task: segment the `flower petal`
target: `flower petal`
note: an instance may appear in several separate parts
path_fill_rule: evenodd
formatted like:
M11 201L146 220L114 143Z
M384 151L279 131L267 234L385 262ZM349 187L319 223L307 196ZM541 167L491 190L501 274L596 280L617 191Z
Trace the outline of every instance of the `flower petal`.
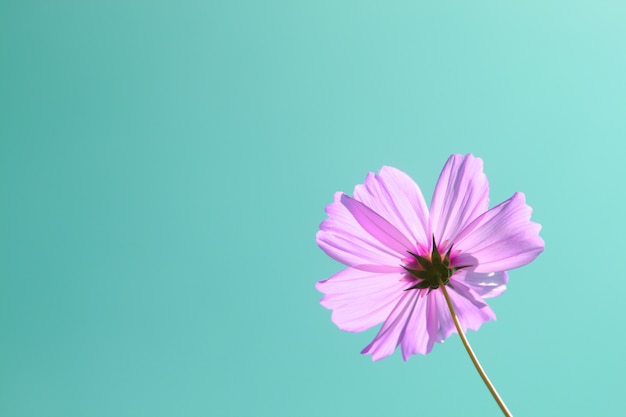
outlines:
M393 167L383 166L377 175L369 172L364 184L355 186L353 197L364 204L380 215L393 225L405 236L427 249L431 241L428 217L428 209L420 189L416 183L405 173Z
M346 265L360 269L380 272L393 271L400 265L400 259L396 251L390 249L364 230L355 218L341 202L342 192L335 193L334 202L326 207L326 212L329 217L323 221L316 236L318 246L334 259Z
M415 304L412 312L407 321L400 343L403 360L407 361L410 356L414 354L426 354L433 348L428 335L427 324L428 290L417 290L421 292Z
M408 320L413 314L417 316L421 308L416 309L416 303L425 303L425 298L422 291L411 290L402 292L400 299L395 306L385 321L375 338L360 352L364 354L371 354L373 362L391 355L402 340Z
M464 264L475 265L474 272L485 273L504 271L522 266L534 260L544 249L544 243L539 234L541 225L530 221L532 209L525 202L525 197L523 193L515 193L510 199L491 209L478 218L464 229L454 243L456 249L461 252L453 262L458 265Z
M342 330L356 332L365 330L385 321L404 292L408 285L405 279L405 273L400 267L396 273L379 274L351 268L346 268L328 279L317 283L316 288L325 294L320 303L327 308L333 310L332 321Z
M413 290L404 292L389 316L372 342L363 349L362 353L372 355L372 360L376 361L392 354L397 346L401 345L402 354L405 361L413 354L426 354L430 352L436 342L440 343L452 334L457 332L443 294L441 290ZM489 306L470 287L459 281L453 281L453 287L447 286L448 292L460 322L463 329L478 330L482 323L495 319L495 315Z
M465 156L459 155L452 155L446 163L437 182L430 208L431 227L440 250L446 250L452 242L456 243L456 236L470 223L480 215L487 211L489 202L488 194L489 188L487 178L483 171L483 163L481 159L469 154Z
M452 285L445 286L449 295L464 333L467 329L478 330L483 323L490 320L495 320L495 315L489 306L471 288L456 280L452 280ZM452 334L457 332L445 298L441 290L434 290L429 294L428 305L428 335L429 343L426 353L430 352L435 342L441 343Z
M357 221L369 234L392 250L396 251L400 258L406 257L408 252L415 250L415 246L397 229L380 215L364 204L344 194L341 197L341 201L354 217Z
M483 301L481 297L470 288L457 280L451 279L452 287L447 285L448 292L462 328L465 333L468 329L477 331L483 323L496 318L495 314L486 302ZM445 327L444 338L447 338L452 333L456 333L456 329L453 322L447 323ZM450 322L452 317L448 315ZM444 303L443 295L441 295Z
M464 269L461 269L455 273L454 278L461 281L469 287L482 298L491 298L501 295L506 289L506 284L508 280L508 273L505 271L486 273L478 273Z
M436 342L440 343L451 334L454 328L454 324L451 318L447 304L441 290L430 292L428 300L427 316L428 344L426 354L430 352Z

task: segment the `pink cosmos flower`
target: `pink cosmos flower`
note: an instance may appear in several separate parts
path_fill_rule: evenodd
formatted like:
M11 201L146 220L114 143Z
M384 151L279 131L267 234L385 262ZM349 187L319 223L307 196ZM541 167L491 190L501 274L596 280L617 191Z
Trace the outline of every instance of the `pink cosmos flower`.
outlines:
M471 155L451 155L438 178L429 211L418 186L408 175L397 169L385 166L377 174L369 173L364 183L356 186L352 197L340 192L335 194L334 202L326 207L327 219L323 221L317 234L317 243L327 254L348 267L329 278L317 283L316 288L325 294L320 304L333 311L332 320L341 330L359 332L383 323L377 335L362 352L378 360L390 355L400 345L404 361L414 354L428 354L436 342L441 342L456 331L451 315L439 286L443 283L447 289L464 332L468 329L477 330L483 322L495 319L495 314L484 300L504 293L508 276L506 271L528 264L543 251L544 243L539 233L541 226L530 221L531 209L525 202L524 194L518 193L489 210L488 182L483 170L482 160Z

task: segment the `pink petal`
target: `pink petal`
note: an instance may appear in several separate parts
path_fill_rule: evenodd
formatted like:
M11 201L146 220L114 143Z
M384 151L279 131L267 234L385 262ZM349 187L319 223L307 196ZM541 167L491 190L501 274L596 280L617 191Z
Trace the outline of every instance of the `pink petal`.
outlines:
M480 296L467 286L457 281L453 281L453 286L446 286L449 295L464 333L467 329L478 330L484 322L495 319L495 315L489 306L481 300ZM428 305L428 337L429 341L427 349L424 354L430 352L435 342L441 343L452 334L457 332L445 298L441 290L434 290L429 294Z
M440 250L446 250L450 243L456 242L456 236L470 223L477 217L487 211L489 202L488 194L489 188L487 178L483 171L483 163L481 159L469 154L465 156L452 155L446 163L437 182L430 208L431 227Z
M453 287L447 285L449 295L462 328L464 332L468 329L477 331L483 323L496 318L495 314L491 309L488 304L483 301L480 296L469 287L454 279L451 279ZM450 323L446 325L452 329L452 332L456 333L456 329L450 315L448 315ZM445 335L446 339L451 333L446 331ZM441 294L443 303L446 301Z
M407 174L393 167L383 166L377 175L369 172L364 184L356 186L354 190L354 198L367 206L387 220L405 236L411 239L413 243L417 243L423 247L428 249L431 239L431 234L428 228L428 209L421 191L418 186Z
M508 280L508 273L505 271L486 273L478 273L464 269L463 269L456 272L454 276L456 280L461 281L469 287L482 298L491 298L501 295L506 289L506 284Z
M371 343L362 350L361 353L372 355L372 360L375 361L391 355L402 340L408 320L412 315L423 316L419 312L423 310L423 306L416 309L416 304L421 303L425 303L426 299L422 291L412 290L402 292L401 297L387 318L376 336Z
M405 273L400 267L396 273L382 274L347 268L334 275L328 279L317 283L316 288L325 294L320 303L327 308L333 310L332 320L341 330L356 332L365 330L385 321L408 286L405 280Z
M543 251L544 243L539 234L541 226L530 221L532 209L525 202L525 196L521 193L515 193L510 199L491 209L478 218L464 229L454 243L454 247L461 252L454 260L455 265L465 264L475 266L473 272L484 273L495 272L508 270L522 266L532 261Z
M402 354L405 361L413 354L426 354L430 352L436 342L441 342L452 334L457 332L441 289L429 292L426 290L412 290L404 292L391 313L372 342L363 349L362 353L372 355L372 360L376 361L392 354L397 346L401 345ZM488 305L481 300L480 296L469 287L458 281L453 281L454 288L447 286L448 292L455 308L455 311L463 329L477 330L484 322L495 319L495 315Z
M405 326L400 343L401 347L402 356L405 361L413 354L427 354L432 348L428 335L427 322L427 315L428 301L427 290L420 290L421 294L418 298L410 315Z
M466 286L454 281L454 288L448 285L446 288L451 299L461 326L464 330L468 329L477 330L483 322L493 319L495 319L495 315L487 304L482 301L479 296ZM435 342L441 343L452 334L457 332L445 298L441 290L434 290L429 294L428 305L428 333L429 343L426 353L430 352Z
M447 304L441 290L436 290L429 294L427 315L428 313L428 345L425 354L430 352L436 342L440 343L451 334L454 328L454 324L451 318Z
M380 272L393 271L400 265L401 261L397 252L389 248L364 230L355 218L341 202L342 193L335 193L334 202L325 208L329 217L322 222L316 236L316 240L321 249L334 259L346 265L360 269Z
M390 223L378 214L364 204L344 194L341 197L341 201L363 228L366 231L373 237L398 254L399 258L403 258L407 256L408 251L415 251L415 246L399 231Z

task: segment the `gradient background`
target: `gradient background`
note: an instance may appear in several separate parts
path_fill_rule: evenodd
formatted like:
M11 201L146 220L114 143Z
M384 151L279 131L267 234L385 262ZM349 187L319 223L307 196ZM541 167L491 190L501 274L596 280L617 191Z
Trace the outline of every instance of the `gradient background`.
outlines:
M94 416L288 416L500 416L456 336L404 364L399 353L377 363L358 353L377 331L353 334L337 330L313 285L342 268L315 246L315 233L335 190L347 191L384 164L396 166L416 179L428 200L448 154L470 152L484 159L494 205L517 191L525 192L547 247L535 263L511 273L509 291L490 303L499 318L468 338L515 416L626 416L625 299L624 259L626 152L626 4L622 1L469 1L288 1L143 1L2 1L0 11L0 416Z

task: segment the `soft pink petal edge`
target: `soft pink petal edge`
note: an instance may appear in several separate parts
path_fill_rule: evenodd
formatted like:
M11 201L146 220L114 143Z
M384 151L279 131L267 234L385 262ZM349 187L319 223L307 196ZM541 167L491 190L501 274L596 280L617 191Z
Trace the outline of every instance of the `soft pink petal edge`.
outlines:
M415 250L415 245L388 221L366 205L344 194L341 197L341 202L348 210L367 233L393 251L398 255L398 260L406 257L409 251Z
M371 343L363 349L362 353L371 355L373 361L377 361L393 354L397 346L401 346L402 355L405 362L413 354L426 354L431 351L435 343L440 343L456 331L455 327L442 292L436 289L428 294L428 290L415 290L404 293L392 311ZM495 315L491 309L480 297L477 293L460 281L456 281L453 288L447 287L461 325L463 329L478 330L484 322L495 319Z
M487 211L489 203L489 186L487 178L483 171L483 160L470 154L464 156L455 154L450 156L444 166L436 184L430 208L430 224L438 246L443 250L447 250L450 244L456 242L457 235L476 218Z
M353 332L363 331L385 321L401 297L408 285L405 279L404 271L399 267L395 273L375 273L351 268L347 268L316 284L317 290L325 294L321 301L322 306L332 310L332 320L341 330Z
M483 298L492 298L501 295L506 289L506 285L508 281L508 275L507 271L503 271L486 273L479 273L465 269L461 269L455 273L454 277L456 281L461 281L472 289L478 295Z
M413 179L401 170L388 166L383 166L377 174L370 172L367 176L365 182L356 186L354 190L353 197L367 206L384 218L414 243L428 249L432 235L429 229L429 214L427 205L420 189Z
M334 195L334 202L326 206L325 210L328 216L320 225L320 229L316 235L316 242L323 251L332 258L348 266L365 270L381 272L395 270L399 265L398 252L389 248L363 229L363 228L348 209L341 201L343 193L339 192Z
M527 264L534 260L544 249L544 241L539 235L542 226L530 220L532 209L526 204L524 194L517 192L509 199L491 209L476 219L463 230L454 244L455 249L460 251L460 255L454 260L455 265L467 264L475 266L471 271L479 273L489 273L510 270Z

